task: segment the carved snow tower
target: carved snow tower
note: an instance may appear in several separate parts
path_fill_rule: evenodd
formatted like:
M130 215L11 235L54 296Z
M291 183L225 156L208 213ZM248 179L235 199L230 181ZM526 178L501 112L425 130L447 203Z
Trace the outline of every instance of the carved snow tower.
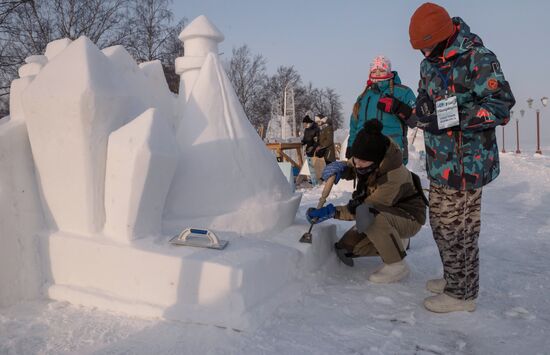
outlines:
M174 232L184 227L194 226L247 233L255 233L284 228L292 224L302 195L295 195L278 166L274 157L267 149L246 116L218 56L218 43L224 39L223 34L204 16L200 16L189 24L181 33L179 37L185 44L185 56L176 59L176 72L181 75L179 102L181 119L176 133L181 152L178 167L168 197L164 215L165 229Z

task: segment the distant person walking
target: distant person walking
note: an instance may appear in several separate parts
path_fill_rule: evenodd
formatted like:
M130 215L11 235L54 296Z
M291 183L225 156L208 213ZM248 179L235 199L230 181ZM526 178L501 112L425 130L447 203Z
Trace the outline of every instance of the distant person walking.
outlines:
M389 59L383 56L376 56L370 65L369 76L366 87L356 100L350 119L350 127L348 143L346 151L346 157L348 160L351 156L351 148L355 140L357 134L363 127L367 120L375 119L379 121L383 124L383 134L391 138L399 147L403 154L403 163L407 165L408 159L408 149L407 134L408 128L406 122L410 117L415 105L415 96L412 90L408 87L402 84L397 71L392 71L391 62Z
M495 128L508 122L515 100L496 55L486 48L478 36L470 32L468 25L459 17L451 18L444 8L431 3L425 3L418 8L412 16L409 29L410 41L413 48L421 51L425 57L420 65L420 78L416 108L416 126L423 129L427 156L427 170L430 181L429 207L430 223L443 265L443 278L428 281L426 289L439 295L426 298L424 304L427 309L434 312L475 311L479 285L479 254L478 243L481 221L481 205L482 187L494 180L499 174L499 159Z
M329 118L322 114L315 115L315 122L319 127L320 131L319 138L319 145L316 149L315 156L320 158L324 158L325 162L327 165L336 160L334 140L334 130Z
M305 149L306 158L308 165L310 173L311 182L312 186L316 186L318 183L314 165L312 160L319 145L319 137L320 131L318 125L311 119L309 115L306 115L302 120L304 127L303 137L301 142Z

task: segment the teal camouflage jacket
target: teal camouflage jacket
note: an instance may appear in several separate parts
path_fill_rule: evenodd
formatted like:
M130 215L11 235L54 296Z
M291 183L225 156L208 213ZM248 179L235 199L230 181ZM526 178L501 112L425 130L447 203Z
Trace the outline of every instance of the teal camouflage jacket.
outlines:
M377 108L377 104L380 98L386 95L392 95L414 109L416 98L413 91L408 87L402 84L399 76L397 72L393 71L394 76L393 81L393 87L388 80L379 82L370 86L358 97L357 102L360 104L357 117L352 113L350 120L350 129L347 149L351 150L352 145L358 132L362 129L366 121L372 119L377 119L383 123L383 134L391 138L401 148L403 155L403 164L407 164L408 158L407 126L396 116L388 113L383 112Z
M500 169L495 127L509 123L510 110L516 102L509 85L505 79L499 63L494 53L484 47L482 40L470 30L460 17L452 18L458 32L454 41L444 51L441 58L426 58L421 62L420 73L419 92L424 89L435 102L445 97L446 92L457 97L460 121L460 126L447 130L444 134L436 135L424 132L425 138L427 169L430 180L437 184L459 190L468 190L482 187L496 178L499 174Z

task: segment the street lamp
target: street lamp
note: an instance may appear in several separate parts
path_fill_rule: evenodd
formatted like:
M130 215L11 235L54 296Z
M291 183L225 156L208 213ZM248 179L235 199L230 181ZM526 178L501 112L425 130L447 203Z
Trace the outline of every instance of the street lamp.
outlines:
M505 127L503 124L502 129L502 151L500 152L505 153L506 153L505 146ZM511 113L512 115L512 110Z
M528 107L530 110L532 107L532 105L534 101L532 98L529 98L525 101L527 101Z
M542 156L542 152L540 148L540 109L537 108L536 111L537 129L537 147L536 154L541 154Z
M538 108L536 109L537 129L537 147L536 154L542 154L542 152L540 148L540 109ZM540 99L541 102L543 107L546 107L548 104L548 97L545 96ZM529 98L527 101L530 108L532 108L533 99Z
M518 154L520 154L521 153L519 145L519 119L517 118L515 119L516 123L516 149L515 153ZM522 111L521 109L520 113L523 117L524 112L525 113L523 109ZM511 115L511 116L513 119L514 111L510 111Z

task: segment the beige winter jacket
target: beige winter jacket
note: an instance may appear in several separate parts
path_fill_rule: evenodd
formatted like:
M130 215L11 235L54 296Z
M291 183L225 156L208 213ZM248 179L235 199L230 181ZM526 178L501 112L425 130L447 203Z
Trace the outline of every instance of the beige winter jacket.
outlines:
M335 152L334 137L334 131L331 124L325 124L320 128L319 141L319 150L324 150L323 156L327 161L331 162L336 160Z
M402 163L402 154L398 145L392 141L378 169L368 177L366 181L359 182L367 185L358 188L366 188L366 197L364 201L366 203L372 204L374 208L380 212L384 212L414 220L423 225L426 220L426 207L422 198L418 193L414 185L411 173ZM355 216L350 213L346 206L337 206L336 218L343 220L354 220ZM344 178L354 178L355 172L352 176L348 175ZM351 159L348 164L352 167Z

